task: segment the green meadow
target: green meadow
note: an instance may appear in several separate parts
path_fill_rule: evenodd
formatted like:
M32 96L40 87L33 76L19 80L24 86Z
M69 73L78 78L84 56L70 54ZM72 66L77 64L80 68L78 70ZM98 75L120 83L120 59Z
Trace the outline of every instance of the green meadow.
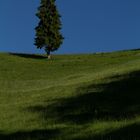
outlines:
M0 140L140 140L140 50L131 50L127 51L123 51L110 53L88 54L66 55L54 55L51 60L47 60L45 56L41 55L20 54L14 53L0 53Z

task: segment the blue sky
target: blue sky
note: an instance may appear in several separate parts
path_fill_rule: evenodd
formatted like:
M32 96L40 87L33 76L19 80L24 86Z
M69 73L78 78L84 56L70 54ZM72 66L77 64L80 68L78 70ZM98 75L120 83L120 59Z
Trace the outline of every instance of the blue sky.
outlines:
M62 16L62 21L63 27L62 32L65 38L64 42L60 49L56 53L85 53L104 52L120 50L131 49L136 48L140 48L140 0L57 0L57 4L59 11ZM35 33L34 29L38 22L38 20L35 14L40 1L38 0L0 0L0 52L11 52L34 53L44 53L44 50L39 50L33 45Z

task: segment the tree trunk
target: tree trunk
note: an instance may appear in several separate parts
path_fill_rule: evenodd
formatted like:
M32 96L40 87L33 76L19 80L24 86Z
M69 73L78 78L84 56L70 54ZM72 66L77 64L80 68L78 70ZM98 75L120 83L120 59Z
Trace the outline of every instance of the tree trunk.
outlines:
M50 59L51 59L51 55L49 49L47 52L47 58Z

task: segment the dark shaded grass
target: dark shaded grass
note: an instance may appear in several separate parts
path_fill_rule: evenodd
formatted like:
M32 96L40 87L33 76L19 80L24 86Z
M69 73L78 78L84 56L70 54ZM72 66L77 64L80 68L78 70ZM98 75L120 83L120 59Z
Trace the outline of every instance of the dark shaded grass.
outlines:
M40 117L40 121L49 120L49 118L52 122L61 123L80 124L87 124L94 121L99 120L105 120L107 121L112 120L116 120L131 119L136 117L134 116L140 115L140 71L136 71L125 75L117 75L104 80L101 84L92 84L88 86L79 88L76 91L75 96L67 98L62 98L55 100L50 104L34 106L30 106L25 110L34 113L38 113ZM92 135L82 138L72 139L75 140L140 140L140 124L134 124L119 129L117 130L113 130L101 136L99 135ZM0 140L49 140L54 139L58 137L59 139L63 134L63 130L59 129L45 130L38 130L22 132L18 132L10 134L5 134L2 132L0 132ZM68 132L68 139L72 135ZM109 81L105 83L104 81Z
M98 135L97 136L93 135L93 136L91 135L83 138L81 137L77 138L73 138L73 140L140 140L140 124L133 124L128 126L111 132L103 135L102 136ZM0 133L0 140L50 140L59 137L61 135L62 137L60 130L55 129L53 130L40 130L28 131L18 132L10 134L5 134L1 132ZM63 139L63 137L60 138ZM69 139L69 134L68 137Z
M11 55L25 58L38 59L47 59L47 57L42 55L30 54L16 53L8 53Z
M39 130L27 131L23 131L10 134L5 134L1 132L0 133L0 140L50 140L53 136L53 138L55 137L60 133L59 130L55 129L51 129L53 130Z
M130 119L134 118L138 115L140 115L140 71L135 71L137 72L133 72L126 75L120 75L114 76L109 78L110 82L98 85L92 84L88 86L83 88L77 89L76 94L76 96L69 98L59 99L47 106L38 106L28 107L28 111L33 112L39 113L41 118L45 118L47 119L49 118L56 122L60 122L74 124L87 124L94 121L95 120L107 120L105 121L113 120L117 120ZM86 138L82 139L83 138L79 138L77 139L86 140L118 140L116 139L123 140L139 140L140 138L140 125L138 124L134 124L129 126L128 126L105 134L101 136L98 136L92 135Z
M140 73L138 70L137 72L133 72L127 75L119 76L115 77L111 77L111 82L103 84L95 85L90 85L87 87L82 88L84 89L78 89L76 94L78 96L76 96L69 98L59 99L50 105L48 106L39 106L29 107L28 110L33 112L37 112L44 117L49 118L47 117L53 118L56 122L56 120L64 122L64 121L70 123L79 123L77 124L87 123L91 121L99 119L104 120L110 120L112 119L119 120L127 118L127 119L135 117L135 116L140 114ZM84 92L82 93L77 93L80 91Z
M101 136L97 135L99 136L92 136L92 135L86 138L85 137L83 138L73 139L76 140L140 140L140 124L133 124L128 126L127 126L117 130L111 132L103 135Z

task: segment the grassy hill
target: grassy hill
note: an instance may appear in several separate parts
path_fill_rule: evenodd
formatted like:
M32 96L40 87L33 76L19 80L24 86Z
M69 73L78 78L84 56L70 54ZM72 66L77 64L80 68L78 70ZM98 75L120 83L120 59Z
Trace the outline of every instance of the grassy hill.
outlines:
M130 51L126 51L110 53L71 55L55 55L52 60L47 60L44 56L23 54L12 54L1 53L0 56L0 139L5 140L94 140L139 140L140 138L140 91L140 50L132 50Z

